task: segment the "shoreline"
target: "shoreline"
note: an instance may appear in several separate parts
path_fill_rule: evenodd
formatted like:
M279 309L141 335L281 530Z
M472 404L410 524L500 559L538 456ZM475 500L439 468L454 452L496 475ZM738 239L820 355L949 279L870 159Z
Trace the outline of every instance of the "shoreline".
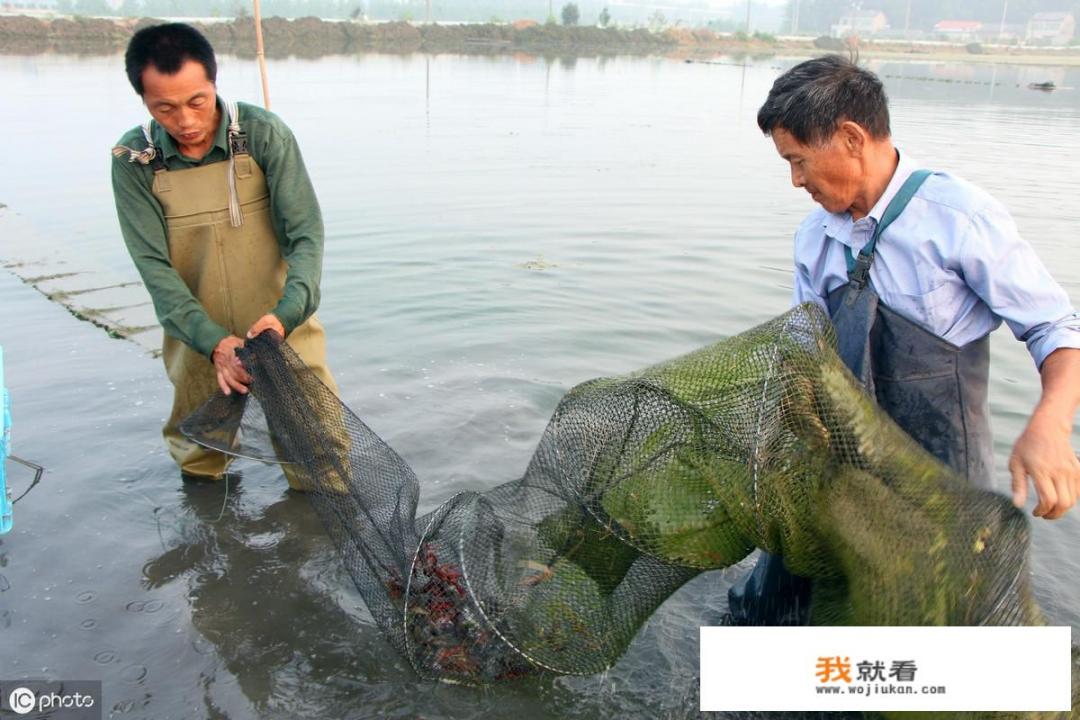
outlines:
M672 28L658 31L533 23L446 25L399 22L363 23L303 18L291 21L273 16L262 21L268 58L298 57L303 58L370 53L495 55L519 53L551 57L580 57L626 55L661 56L691 60L727 55L758 57L810 57L833 52L848 52L844 41L804 38L718 34L704 29ZM83 56L119 53L136 30L161 21L153 19L62 17L46 20L25 16L0 16L0 54L75 53ZM1060 49L1002 46L969 45L898 41L863 41L851 46L861 57L881 60L1067 67L1080 67L1080 47ZM193 22L222 53L245 57L255 57L254 22L250 17L223 22Z

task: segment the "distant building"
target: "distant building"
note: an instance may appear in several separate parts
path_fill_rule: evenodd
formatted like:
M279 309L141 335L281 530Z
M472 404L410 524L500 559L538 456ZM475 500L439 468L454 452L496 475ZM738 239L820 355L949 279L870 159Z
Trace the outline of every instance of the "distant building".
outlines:
M861 37L868 37L887 29L889 26L887 18L884 13L878 10L853 10L840 18L837 23L832 26L832 36L837 37L845 37L849 35L855 35Z
M983 24L979 21L959 20L942 20L935 24L934 29L934 33L946 40L958 42L970 42L976 40L983 28Z
M1076 23L1074 16L1069 12L1040 12L1033 15L1028 24L1026 37L1029 42L1035 42L1058 46L1067 45L1075 37Z
M57 14L58 9L56 0L0 0L0 15L23 15L43 17Z

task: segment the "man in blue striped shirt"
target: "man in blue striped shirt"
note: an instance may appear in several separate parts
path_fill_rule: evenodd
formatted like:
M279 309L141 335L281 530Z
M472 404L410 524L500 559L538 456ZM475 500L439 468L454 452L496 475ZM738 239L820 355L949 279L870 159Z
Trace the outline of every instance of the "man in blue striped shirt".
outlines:
M893 147L887 101L881 81L872 73L837 55L802 62L777 79L758 115L758 124L790 166L792 183L807 190L820 207L809 215L795 233L795 302L817 302L829 312L836 327L840 355L896 422L933 454L977 486L991 486L992 453L987 396L989 353L987 336L1005 320L1016 337L1025 342L1042 376L1042 395L1009 460L1014 504L1025 505L1029 478L1039 498L1032 514L1047 519L1061 518L1080 497L1080 462L1069 444L1074 417L1080 402L1080 316L1026 241L1021 238L1009 213L987 193L948 173L930 171ZM786 624L806 621L808 583L785 572L777 557L766 555L743 588L734 588L729 597L734 621L740 624Z

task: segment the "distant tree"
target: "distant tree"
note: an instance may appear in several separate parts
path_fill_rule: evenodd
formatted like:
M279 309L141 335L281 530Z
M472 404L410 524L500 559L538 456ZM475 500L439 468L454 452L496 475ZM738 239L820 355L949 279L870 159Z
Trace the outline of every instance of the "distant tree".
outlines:
M143 17L158 18L172 16L171 9L171 4L165 0L145 0L142 4L142 13Z
M234 9L234 17L238 19L243 19L248 17L247 5L243 3L238 3Z
M611 15L606 5L599 14L598 19L598 25L601 27L606 27L610 24L611 20Z
M580 12L576 3L568 3L562 7L561 16L563 25L568 26L572 26L577 25L580 18Z
M725 18L723 19L715 19L708 21L706 27L713 32L722 33L730 33L736 31L741 24L733 19Z
M656 31L664 28L667 24L666 17L661 10L656 10L648 17L648 26L650 30Z
M104 15L113 15L112 10L104 0L78 0L76 7L76 11L78 14L99 16Z
M816 48L825 50L838 51L845 49L844 43L841 39L833 37L829 35L823 35L816 38L813 43Z
M358 5L350 11L348 15L349 19L355 21L362 20L365 16L364 9L363 5Z

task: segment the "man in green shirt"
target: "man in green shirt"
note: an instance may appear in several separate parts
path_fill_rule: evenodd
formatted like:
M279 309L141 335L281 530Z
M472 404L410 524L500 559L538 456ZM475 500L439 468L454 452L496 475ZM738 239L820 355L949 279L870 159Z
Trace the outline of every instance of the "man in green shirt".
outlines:
M318 305L324 234L321 212L296 141L288 127L272 113L250 105L224 102L216 93L216 62L213 50L201 33L186 24L172 23L145 28L134 35L125 54L126 74L154 120L125 134L113 150L112 181L122 235L164 327L163 360L175 390L172 413L162 433L185 479L221 479L229 465L226 455L193 444L178 432L179 423L218 389L227 394L245 393L251 380L234 352L248 338L270 329L283 337L332 392L337 389L325 363L325 334L314 313ZM289 472L289 484L298 486Z

